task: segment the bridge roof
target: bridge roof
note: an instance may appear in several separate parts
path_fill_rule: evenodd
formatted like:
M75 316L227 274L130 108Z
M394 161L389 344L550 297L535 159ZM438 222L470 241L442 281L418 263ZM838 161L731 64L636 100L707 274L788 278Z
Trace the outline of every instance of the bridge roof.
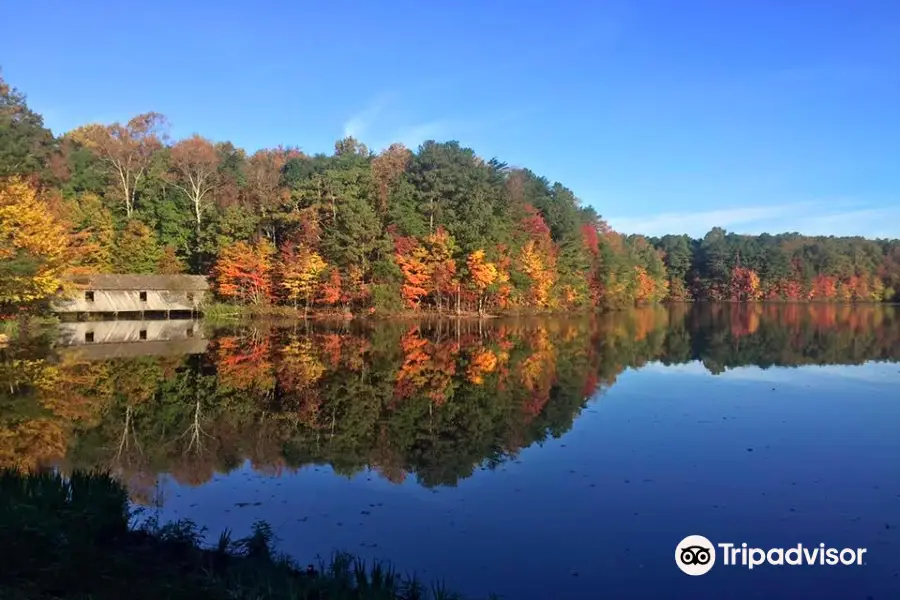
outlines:
M205 291L209 289L209 285L205 276L197 275L149 275L127 274L95 274L75 276L72 280L77 286L90 290L127 291L144 291L149 290L172 291Z

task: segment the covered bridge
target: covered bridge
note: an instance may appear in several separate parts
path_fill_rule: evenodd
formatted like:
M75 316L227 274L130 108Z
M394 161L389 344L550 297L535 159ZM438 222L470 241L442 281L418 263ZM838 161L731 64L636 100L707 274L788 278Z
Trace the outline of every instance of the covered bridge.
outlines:
M59 313L104 313L108 314L157 312L162 313L197 311L209 286L205 277L196 275L165 275L97 274L74 277L72 281L75 289L68 297L60 298L53 303L53 311Z

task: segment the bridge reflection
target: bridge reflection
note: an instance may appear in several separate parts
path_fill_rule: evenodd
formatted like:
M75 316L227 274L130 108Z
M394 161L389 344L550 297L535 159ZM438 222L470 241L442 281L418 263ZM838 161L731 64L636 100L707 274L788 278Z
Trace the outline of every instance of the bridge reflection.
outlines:
M64 354L75 354L80 358L88 360L105 360L113 358L126 358L142 356L170 356L205 353L208 343L199 321L186 319L182 320L139 320L117 321L93 321L60 323L58 341Z

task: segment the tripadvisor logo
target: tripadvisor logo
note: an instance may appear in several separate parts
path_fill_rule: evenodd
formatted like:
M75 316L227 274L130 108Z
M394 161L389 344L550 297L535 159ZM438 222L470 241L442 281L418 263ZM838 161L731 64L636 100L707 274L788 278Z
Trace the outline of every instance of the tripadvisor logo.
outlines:
M704 575L713 567L716 561L716 555L715 548L711 541L701 535L690 535L682 540L676 548L675 557L676 563L683 572L693 576Z
M708 538L698 535L691 535L680 541L675 550L675 560L678 567L685 573L692 576L705 575L716 564L718 552L723 566L743 566L751 570L761 565L786 566L816 565L833 566L857 566L865 564L863 558L868 549L862 548L845 548L841 549L826 547L824 543L811 547L806 547L802 544L787 548L776 548L766 549L751 547L747 544L723 543L713 544Z

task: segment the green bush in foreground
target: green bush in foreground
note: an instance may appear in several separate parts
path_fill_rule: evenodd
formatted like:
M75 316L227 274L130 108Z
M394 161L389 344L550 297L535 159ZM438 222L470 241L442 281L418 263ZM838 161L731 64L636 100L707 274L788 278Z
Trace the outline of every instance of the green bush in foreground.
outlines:
M54 473L26 474L15 471L0 471L0 598L12 600L41 600L53 598L75 598L89 600L196 599L259 600L263 599L370 600L404 600L461 598L439 586L426 587L414 577L399 576L391 567L378 563L369 567L361 560L342 553L334 555L329 563L301 570L290 558L275 551L273 532L267 523L257 522L250 537L233 540L229 531L222 532L215 547L205 548L201 545L203 531L189 520L162 524L151 518L136 527L129 527L132 517L124 487L106 474L76 472L68 479Z

